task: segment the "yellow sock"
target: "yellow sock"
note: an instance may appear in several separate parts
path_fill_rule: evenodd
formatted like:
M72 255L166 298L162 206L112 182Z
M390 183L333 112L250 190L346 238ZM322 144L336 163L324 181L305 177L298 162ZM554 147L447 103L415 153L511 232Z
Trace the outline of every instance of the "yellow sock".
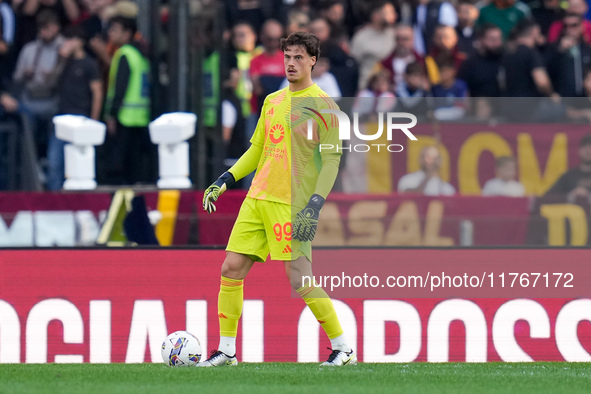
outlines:
M218 300L218 312L220 331L220 336L229 337L237 337L238 323L242 312L243 304L243 280L238 280L227 278L222 276L220 290Z
M308 285L296 290L308 306L330 339L333 339L342 335L343 331L332 302L326 292L321 288Z

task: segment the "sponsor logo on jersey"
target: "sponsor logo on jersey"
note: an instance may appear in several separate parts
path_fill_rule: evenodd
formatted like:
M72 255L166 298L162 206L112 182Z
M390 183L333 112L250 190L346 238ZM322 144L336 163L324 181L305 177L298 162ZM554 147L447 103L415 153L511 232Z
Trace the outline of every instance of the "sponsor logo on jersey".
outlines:
M271 129L269 133L269 137L272 143L277 144L278 144L284 140L285 136L285 131L284 127L280 124L275 124Z

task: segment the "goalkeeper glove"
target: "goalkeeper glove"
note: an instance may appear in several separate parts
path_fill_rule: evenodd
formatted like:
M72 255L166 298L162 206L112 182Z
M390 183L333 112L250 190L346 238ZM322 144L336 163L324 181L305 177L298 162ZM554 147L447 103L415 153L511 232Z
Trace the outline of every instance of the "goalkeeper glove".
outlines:
M292 237L297 240L304 242L313 240L315 236L319 217L320 211L326 199L317 194L313 194L308 203L304 209L298 213L294 219L292 226Z
M203 200L203 209L209 213L215 212L216 208L214 204L222 193L223 193L236 182L234 176L229 172L225 172L210 186L205 190Z

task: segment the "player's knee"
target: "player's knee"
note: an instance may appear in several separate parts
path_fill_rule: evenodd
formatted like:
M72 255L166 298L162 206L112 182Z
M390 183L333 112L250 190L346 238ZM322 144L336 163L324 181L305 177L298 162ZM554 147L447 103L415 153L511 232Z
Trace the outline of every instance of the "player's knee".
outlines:
M292 264L288 276L291 285L294 290L300 289L303 285L304 276L307 275L309 270L303 269L297 264Z
M222 265L221 271L221 275L228 278L237 279L244 279L250 268L252 264L250 259L246 256L233 253L228 253Z
M289 277L291 286L294 290L297 290L301 288L302 286L302 280L301 275L295 274L296 275L294 275L293 271Z

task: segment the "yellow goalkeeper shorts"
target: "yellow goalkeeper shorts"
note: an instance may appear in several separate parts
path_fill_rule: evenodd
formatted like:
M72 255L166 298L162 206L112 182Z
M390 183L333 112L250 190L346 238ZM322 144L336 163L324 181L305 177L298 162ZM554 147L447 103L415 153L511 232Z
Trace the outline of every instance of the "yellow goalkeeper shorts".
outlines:
M291 209L290 205L246 197L240 209L238 216L231 233L226 251L247 255L257 262L265 262L270 253L272 260L287 261L293 261L304 255L311 261L311 242L303 242L292 240Z

